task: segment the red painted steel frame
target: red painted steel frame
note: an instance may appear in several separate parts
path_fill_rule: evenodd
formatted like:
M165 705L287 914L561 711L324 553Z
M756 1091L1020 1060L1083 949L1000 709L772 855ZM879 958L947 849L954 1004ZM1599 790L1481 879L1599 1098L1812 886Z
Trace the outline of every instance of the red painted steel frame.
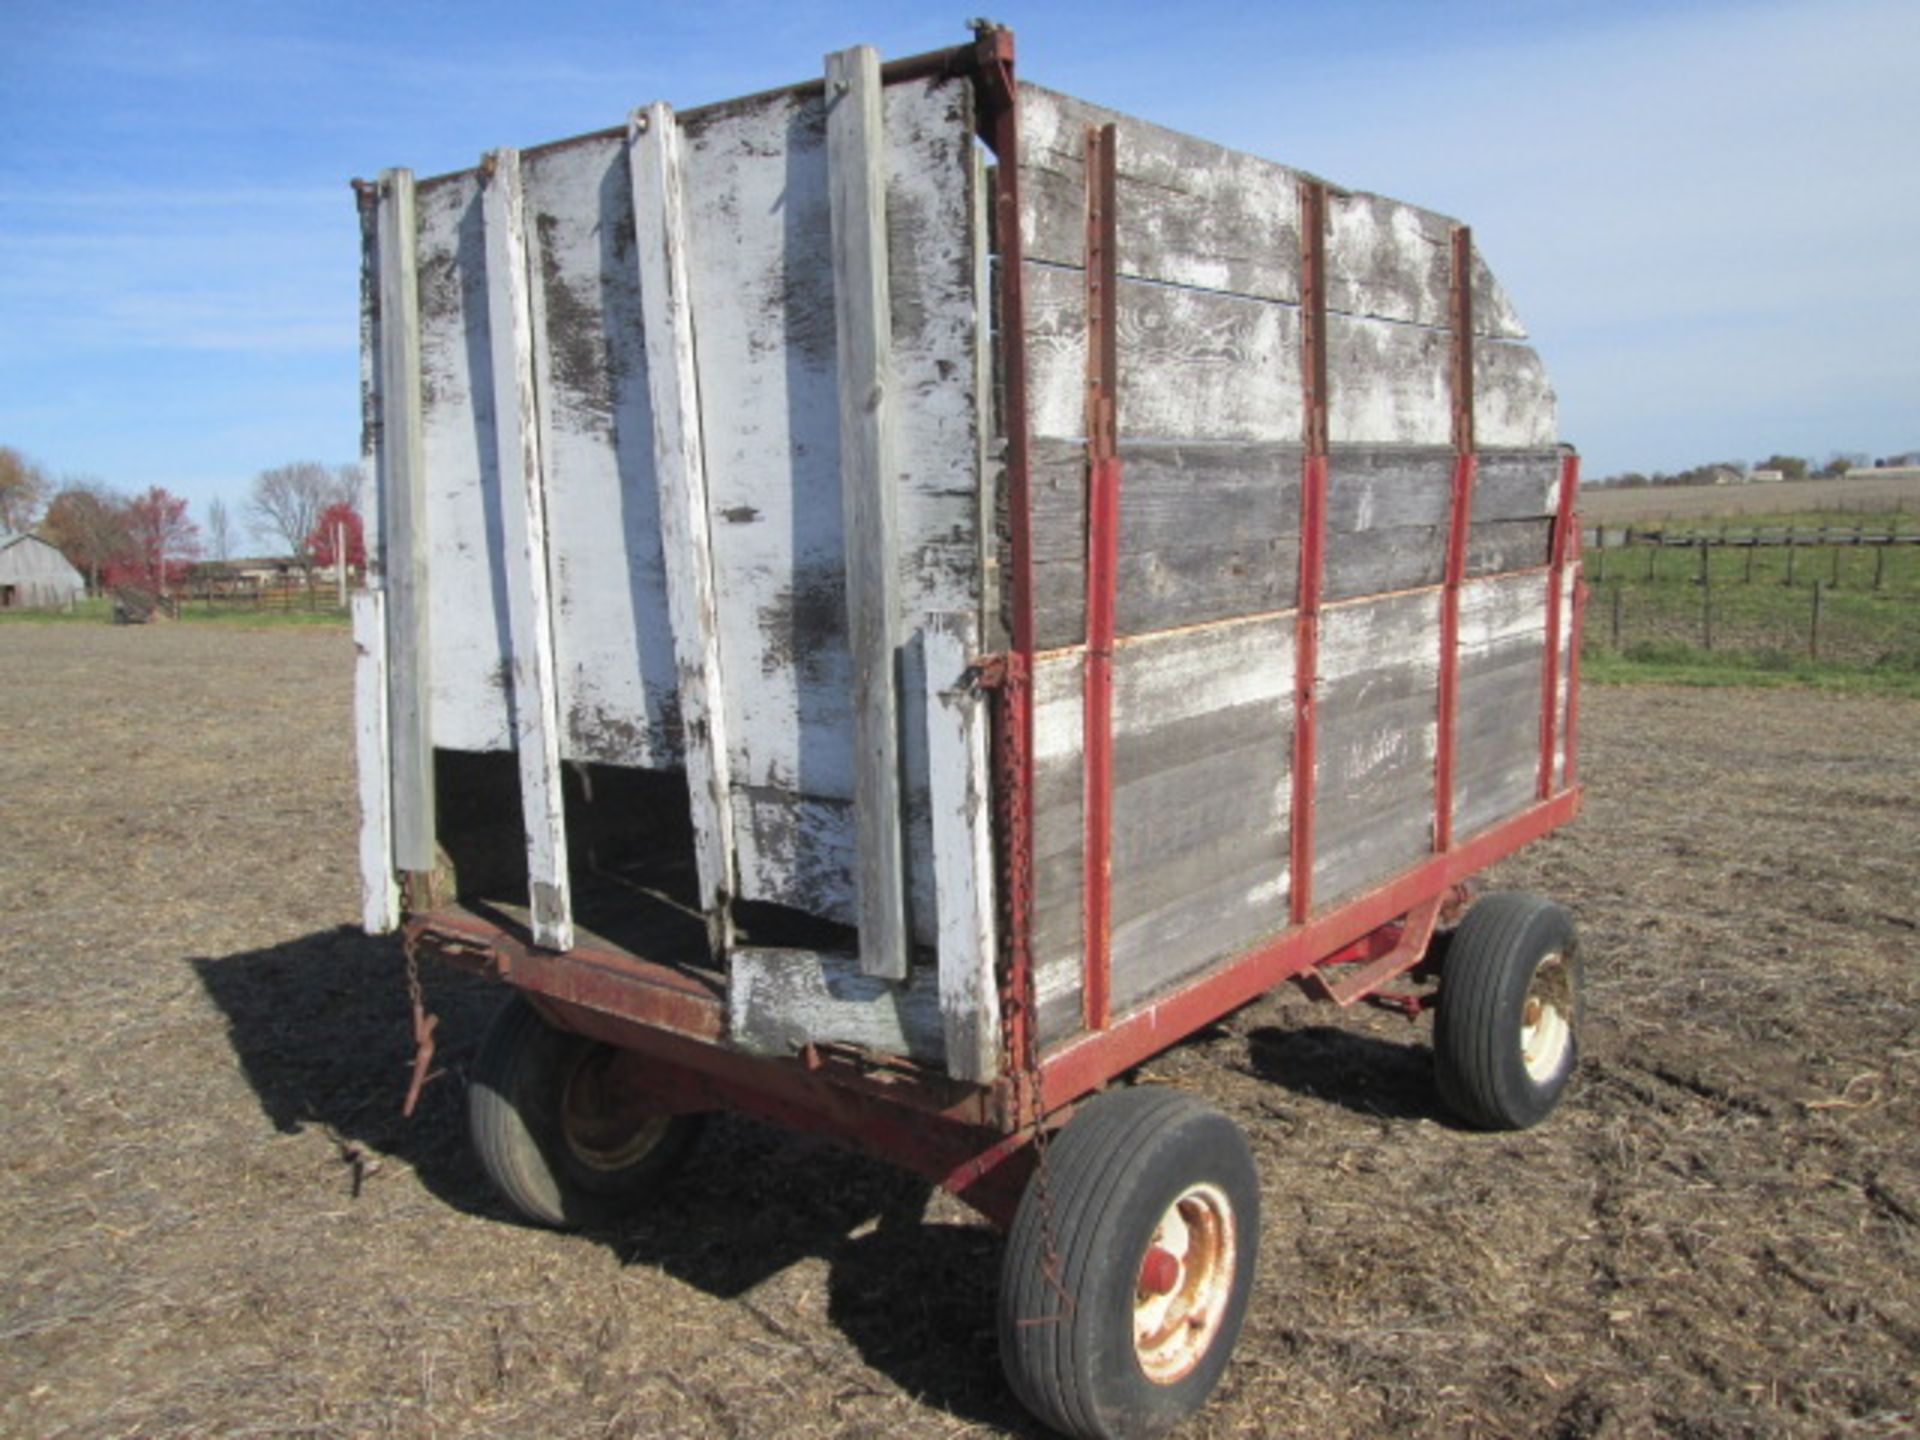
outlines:
M1452 231L1450 288L1452 427L1456 458L1453 478L1440 629L1439 696L1435 771L1434 851L1445 854L1453 845L1453 797L1457 742L1460 590L1464 581L1476 464L1474 432L1473 357L1471 290L1472 237L1468 227L1456 226Z
M982 28L976 49L975 70L979 131L995 157L992 221L999 264L998 307L1008 554L1003 580L1008 615L1009 647L1002 673L994 743L1002 883L1002 1009L1008 1060L1013 1066L1016 1086L1028 1083L1037 1058L1037 1021L1031 948L1032 902L1033 702L1031 683L1035 649L1023 242L1021 222L1018 104L1013 33L1002 28Z
M1117 345L1116 176L1117 127L1111 124L1085 131L1087 376L1086 399L1087 484L1086 639L1083 686L1084 842L1083 917L1083 1022L1088 1029L1100 1030L1109 1023L1111 1004L1111 870L1113 775L1112 676L1119 550L1121 464L1117 449Z
M1300 188L1302 356L1305 456L1303 460L1301 526L1295 642L1295 706L1292 754L1289 864L1291 917L1296 924L1306 921L1312 910L1317 743L1318 640L1324 571L1328 473L1327 316L1325 249L1327 222L1327 188L1322 182L1305 181Z
M1541 751L1536 793L1542 800L1552 794L1556 756L1561 640L1562 600L1570 554L1577 556L1578 538L1574 522L1574 499L1579 480L1579 458L1570 453L1562 458L1559 495L1550 547L1545 650L1541 715Z

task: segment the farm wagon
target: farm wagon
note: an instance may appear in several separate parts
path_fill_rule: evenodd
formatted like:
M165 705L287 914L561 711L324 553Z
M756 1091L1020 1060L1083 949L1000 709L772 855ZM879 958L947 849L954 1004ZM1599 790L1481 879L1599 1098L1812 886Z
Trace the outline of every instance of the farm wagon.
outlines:
M422 181L399 169L363 184L363 368L371 585L355 608L365 927L513 987L469 1077L472 1141L505 1199L539 1222L611 1220L665 1178L710 1111L732 1109L824 1135L924 1174L1005 1228L1001 1355L1021 1399L1054 1427L1084 1436L1157 1434L1206 1399L1239 1334L1258 1240L1258 1188L1246 1142L1227 1118L1183 1093L1118 1083L1146 1059L1290 977L1324 999L1435 1009L1438 1082L1466 1122L1517 1129L1550 1110L1572 1071L1580 969L1566 913L1530 895L1467 896L1474 874L1577 813L1577 475L1542 367L1465 226L1016 81L1011 33L983 24L971 45L885 64L866 46L829 55L821 80L692 110L645 105L623 125Z

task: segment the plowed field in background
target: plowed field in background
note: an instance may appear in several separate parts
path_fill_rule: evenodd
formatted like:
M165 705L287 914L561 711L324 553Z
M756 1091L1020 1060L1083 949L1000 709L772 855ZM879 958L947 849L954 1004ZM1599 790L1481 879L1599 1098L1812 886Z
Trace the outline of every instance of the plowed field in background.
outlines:
M397 1115L410 1052L397 948L358 936L345 634L19 626L0 631L0 1074L0 1432L24 1436L983 1436L1033 1433L1002 1389L991 1332L998 1240L959 1208L882 1167L740 1121L719 1124L671 1197L616 1234L565 1237L515 1225L491 1197L461 1138L462 1074L494 997L482 986L431 975L448 1068L411 1124ZM1266 1190L1259 1290L1235 1366L1193 1435L1907 1434L1920 1403L1920 704L1795 692L1595 689L1583 711L1588 814L1496 877L1556 895L1580 917L1590 975L1584 1065L1566 1107L1538 1133L1486 1138L1449 1125L1430 1091L1427 1028L1377 1011L1342 1015L1282 990L1149 1066L1146 1075L1209 1095L1251 1132Z

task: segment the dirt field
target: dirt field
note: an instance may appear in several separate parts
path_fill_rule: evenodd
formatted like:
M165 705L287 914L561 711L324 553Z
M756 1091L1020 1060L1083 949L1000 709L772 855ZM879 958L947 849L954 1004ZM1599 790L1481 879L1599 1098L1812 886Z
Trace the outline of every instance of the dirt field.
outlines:
M1578 500L1584 523L1614 525L1632 521L1777 514L1819 510L1920 511L1920 483L1865 474L1834 479L1794 481L1732 486L1699 486L1619 489L1608 487L1583 487Z
M435 975L450 1068L411 1125L397 1115L410 1050L396 947L356 935L345 634L14 626L0 628L0 998L9 1021L0 1195L0 1433L21 1436L979 1436L1035 1434L1003 1392L991 1335L998 1240L955 1206L887 1170L739 1122L721 1124L669 1200L616 1235L560 1236L514 1225L490 1196L460 1139L461 1077L492 997ZM1191 1435L1887 1435L1911 1433L1920 1404L1920 795L1920 704L1795 693L1600 690L1584 708L1589 814L1498 877L1560 896L1583 920L1590 978L1586 1060L1569 1104L1539 1133L1491 1139L1452 1128L1429 1093L1427 1029L1377 1011L1344 1016L1281 992L1149 1069L1212 1097L1250 1129L1266 1183L1260 1288L1235 1366Z

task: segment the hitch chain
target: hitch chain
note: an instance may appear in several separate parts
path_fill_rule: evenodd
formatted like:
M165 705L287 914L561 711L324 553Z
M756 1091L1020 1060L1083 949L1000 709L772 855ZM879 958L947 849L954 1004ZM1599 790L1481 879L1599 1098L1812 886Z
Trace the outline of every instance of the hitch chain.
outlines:
M411 1065L411 1079L402 1107L402 1117L412 1118L424 1086L445 1070L430 1070L435 1053L435 1033L440 1018L426 1010L419 972L417 949L414 937L408 936L404 943L406 985L410 1004L415 1052Z

